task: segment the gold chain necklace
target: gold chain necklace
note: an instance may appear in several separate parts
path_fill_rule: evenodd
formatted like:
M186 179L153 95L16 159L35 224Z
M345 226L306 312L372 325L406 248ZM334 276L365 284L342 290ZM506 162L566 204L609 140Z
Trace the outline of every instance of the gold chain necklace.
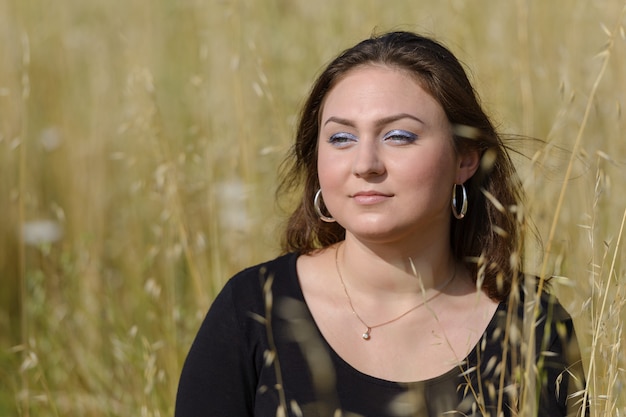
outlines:
M384 326L394 322L423 306L437 297L442 294L442 292L454 279L456 275L456 267L455 267L452 275L448 280L436 289L438 292L400 315L390 320L374 325L369 325L359 316L354 307L350 296L348 292L340 270L338 258L339 247L336 248L335 255L335 264L337 273L346 296L352 312L359 321L366 327L366 331L362 334L362 338L367 341L371 339L371 333L372 329Z

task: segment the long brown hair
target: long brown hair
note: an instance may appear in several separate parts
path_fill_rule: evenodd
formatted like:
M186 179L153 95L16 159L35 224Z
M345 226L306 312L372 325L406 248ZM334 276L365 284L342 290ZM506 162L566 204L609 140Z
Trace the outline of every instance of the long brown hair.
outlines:
M501 138L480 105L477 95L459 61L449 50L433 39L409 32L391 32L369 38L346 50L334 59L317 78L301 112L294 145L288 157L278 193L302 192L302 198L287 222L283 243L283 250L307 253L343 240L346 232L339 224L322 222L313 209L314 196L319 187L317 167L317 145L319 130L319 119L325 96L345 74L357 67L373 63L400 68L415 76L420 85L440 103L453 127L453 140L457 152L478 151L481 156L481 165L476 174L465 183L469 205L465 218L458 220L451 214L451 248L456 259L466 264L475 280L480 280L482 286L494 300L503 300L508 296L512 278L517 272L517 265L521 265L522 245L519 204L522 196L522 189L511 161Z

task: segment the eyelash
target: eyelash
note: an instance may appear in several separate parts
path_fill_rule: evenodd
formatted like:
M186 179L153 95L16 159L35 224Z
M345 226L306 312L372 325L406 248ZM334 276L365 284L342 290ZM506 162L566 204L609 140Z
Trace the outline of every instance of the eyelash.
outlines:
M408 143L412 143L416 141L418 137L417 135L411 132L403 130L398 129L394 129L383 136L383 140L391 140L403 142Z
M385 141L390 140L394 142L408 143L412 143L416 141L418 137L417 135L411 132L399 129L395 129L388 132L381 138ZM352 134L344 132L342 132L331 135L328 142L334 145L339 146L344 145L349 142L353 142L358 140L358 137Z
M340 132L342 133L337 133L330 136L328 142L334 145L339 145L337 146L343 145L350 141L355 141L359 139L354 135L348 133Z

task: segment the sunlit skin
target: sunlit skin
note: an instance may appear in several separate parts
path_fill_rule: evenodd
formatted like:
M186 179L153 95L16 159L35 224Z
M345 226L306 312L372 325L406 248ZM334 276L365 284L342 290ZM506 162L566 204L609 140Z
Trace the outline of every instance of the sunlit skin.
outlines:
M323 106L318 144L318 170L324 201L330 212L350 235L365 242L417 246L422 242L430 244L430 239L448 235L450 220L450 192L454 183L463 183L473 172L472 167L464 167L462 158L458 157L453 146L451 128L443 109L435 99L423 90L416 80L404 71L382 66L367 66L350 71L327 95Z
M318 172L324 201L333 217L346 229L346 254L358 246L363 255L369 252L406 270L406 262L409 257L415 261L428 286L433 283L450 271L449 229L450 225L450 195L453 184L465 182L476 171L478 160L477 154L460 155L456 152L452 138L452 128L441 105L423 89L415 78L403 70L379 65L367 65L352 70L335 85L326 96L322 110L318 143ZM376 279L375 286L387 284Z
M379 65L366 65L351 70L338 81L325 97L321 113L318 143L318 174L325 204L329 212L346 230L345 241L326 249L298 258L298 273L307 303L324 337L337 352L354 367L368 374L392 380L411 381L437 376L454 366L456 360L464 357L484 330L497 305L483 294L479 294L466 269L452 257L450 246L451 194L453 185L464 183L476 172L480 158L476 153L459 154L454 147L451 126L441 105L421 87L417 79L400 69ZM364 343L360 336L365 329L350 310L336 270L335 254L355 309L368 325L384 322L400 315L426 299L439 293L438 288L456 274L451 284L425 308L415 310L401 319L373 330L371 339Z

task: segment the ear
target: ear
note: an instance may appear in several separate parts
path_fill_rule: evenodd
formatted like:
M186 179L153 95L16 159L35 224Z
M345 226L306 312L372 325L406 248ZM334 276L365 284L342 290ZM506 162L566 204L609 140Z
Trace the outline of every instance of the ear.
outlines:
M478 151L474 150L469 150L459 155L457 161L456 184L463 184L475 174L479 166L480 162L480 156Z

